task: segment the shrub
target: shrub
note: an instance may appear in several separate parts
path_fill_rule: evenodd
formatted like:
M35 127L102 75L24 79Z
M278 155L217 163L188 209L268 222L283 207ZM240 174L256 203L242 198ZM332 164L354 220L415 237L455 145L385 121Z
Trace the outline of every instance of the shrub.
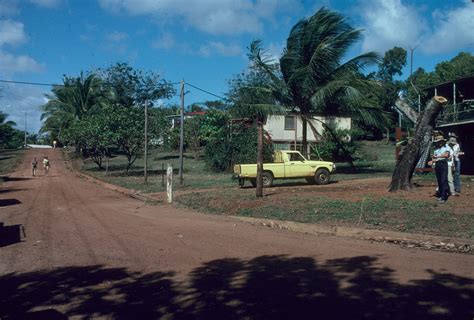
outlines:
M312 157L318 158L319 155L323 159L338 162L343 162L348 161L356 155L359 149L359 144L355 140L353 133L356 137L358 133L350 130L333 130L336 140L333 136L328 130L325 130L321 142L317 143L315 147L312 152Z
M256 163L257 155L257 139L258 135L256 127L239 126L241 127L234 126L220 136L210 139L206 145L205 150L205 161L207 165L211 170L219 172L231 170L234 164L241 163ZM271 142L267 139L264 139L264 162L272 162L273 149Z

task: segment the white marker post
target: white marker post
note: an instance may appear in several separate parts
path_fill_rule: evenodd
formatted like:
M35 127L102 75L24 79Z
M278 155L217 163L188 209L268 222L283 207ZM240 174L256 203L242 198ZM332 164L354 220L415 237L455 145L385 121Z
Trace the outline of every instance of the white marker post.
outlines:
M167 167L167 200L169 204L173 203L173 168L171 164L168 164Z

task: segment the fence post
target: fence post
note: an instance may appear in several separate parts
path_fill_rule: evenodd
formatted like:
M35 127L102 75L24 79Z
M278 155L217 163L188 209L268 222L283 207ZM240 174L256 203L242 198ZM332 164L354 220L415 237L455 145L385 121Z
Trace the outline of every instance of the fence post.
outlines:
M173 168L171 164L168 164L167 167L167 202L171 204L172 202L173 204Z

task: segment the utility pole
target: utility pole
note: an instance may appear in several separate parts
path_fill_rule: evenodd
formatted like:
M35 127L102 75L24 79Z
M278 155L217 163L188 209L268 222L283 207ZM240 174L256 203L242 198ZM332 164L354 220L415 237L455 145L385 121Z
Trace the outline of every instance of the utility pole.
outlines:
M145 100L145 106L144 110L145 114L144 133L144 181L146 184L147 180L147 164L148 144L148 100Z
M24 146L26 149L27 145L27 112L25 112L25 123L24 138Z
M414 89L418 96L418 113L422 112L421 111L421 97L419 92L413 82L412 76L413 62L413 53L416 48L417 47L412 48L411 46L410 49L410 83Z
M182 80L181 83L181 89L180 96L181 100L180 113L180 140L179 161L179 176L180 184L182 187L183 183L183 163L184 141L184 94L185 96L184 87L184 80Z

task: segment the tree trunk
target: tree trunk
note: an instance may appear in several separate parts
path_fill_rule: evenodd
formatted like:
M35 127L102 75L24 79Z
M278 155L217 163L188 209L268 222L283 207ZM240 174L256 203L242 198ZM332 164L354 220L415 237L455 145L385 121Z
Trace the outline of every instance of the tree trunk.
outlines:
M305 158L306 156L307 158L307 120L305 116L303 116L302 119L302 144L301 148L302 148L301 152Z
M256 198L263 197L263 181L262 177L263 169L263 125L262 121L258 120L257 121L258 137L257 158L257 167L256 188Z
M401 156L397 161L394 171L392 175L392 180L388 190L391 192L401 190L409 190L413 188L411 179L416 166L423 152L429 145L431 138L432 132L435 126L436 119L443 107L447 102L446 98L439 96L434 96L428 103L425 109L419 117L416 125L414 137L411 143L406 146Z

